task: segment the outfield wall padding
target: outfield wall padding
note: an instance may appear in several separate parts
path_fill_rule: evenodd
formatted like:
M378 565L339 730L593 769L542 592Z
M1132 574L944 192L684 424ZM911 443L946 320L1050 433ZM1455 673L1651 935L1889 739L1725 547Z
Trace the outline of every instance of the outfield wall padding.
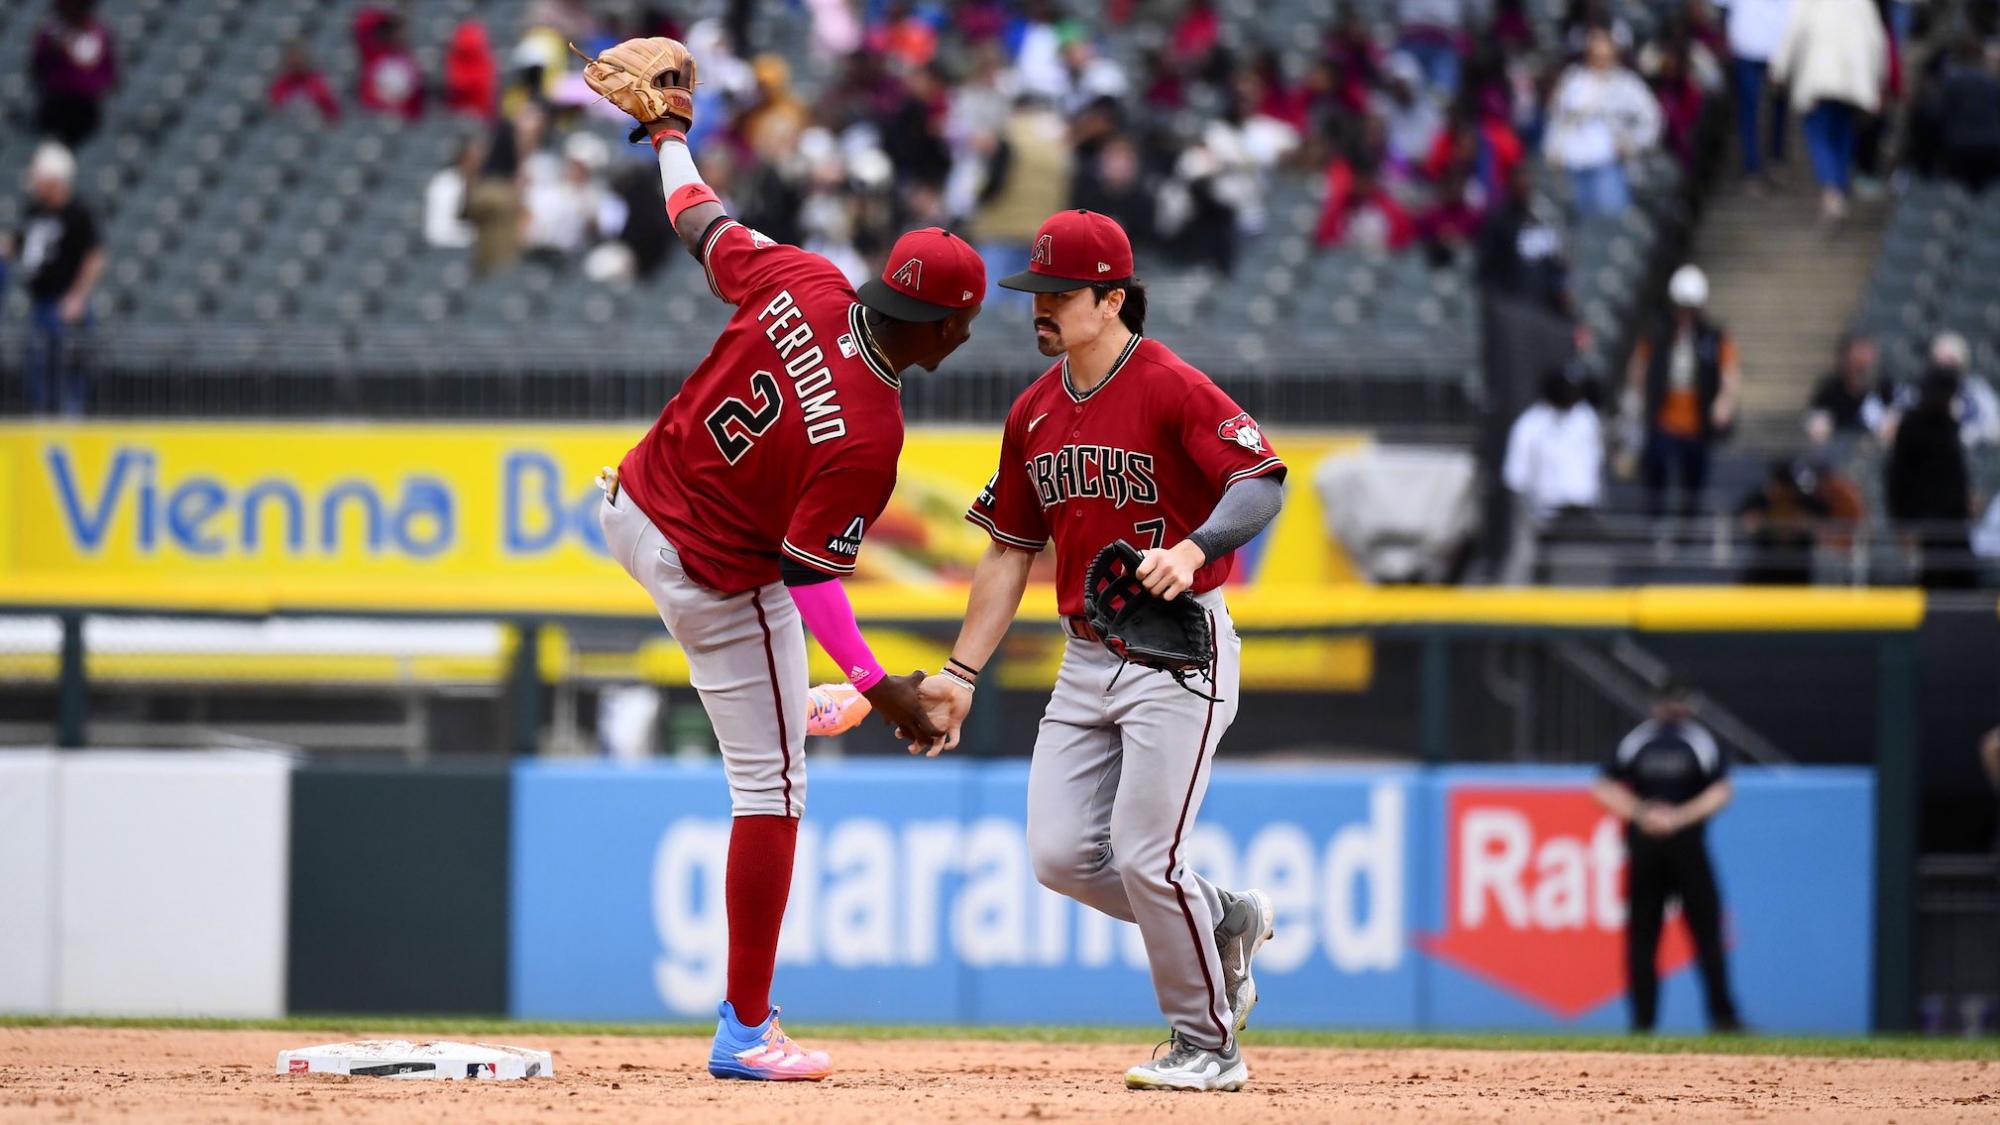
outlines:
M507 1010L510 773L503 766L345 767L307 765L295 774L292 805L289 1009L294 1012L499 1014Z

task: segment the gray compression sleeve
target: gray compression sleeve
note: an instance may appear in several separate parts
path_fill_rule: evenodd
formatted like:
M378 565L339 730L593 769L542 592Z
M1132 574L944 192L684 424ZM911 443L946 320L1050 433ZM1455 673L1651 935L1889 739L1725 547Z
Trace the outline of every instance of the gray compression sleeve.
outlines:
M1279 478L1267 475L1240 481L1226 490L1205 522L1187 537L1202 550L1205 559L1213 561L1245 545L1273 521L1282 507L1283 487Z
M658 147L658 158L664 195L669 197L678 189L691 183L703 182L686 144L669 140Z

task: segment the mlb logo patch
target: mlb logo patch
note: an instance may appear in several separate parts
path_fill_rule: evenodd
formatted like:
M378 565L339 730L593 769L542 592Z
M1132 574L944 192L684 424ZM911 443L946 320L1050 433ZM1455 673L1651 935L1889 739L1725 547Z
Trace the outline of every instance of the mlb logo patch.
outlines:
M1219 437L1227 441L1233 441L1254 453L1265 453L1266 448L1260 429L1248 413L1244 412L1222 423L1218 430Z
M852 334L841 334L837 339L837 345L842 357L850 359L855 358L858 354L858 346Z

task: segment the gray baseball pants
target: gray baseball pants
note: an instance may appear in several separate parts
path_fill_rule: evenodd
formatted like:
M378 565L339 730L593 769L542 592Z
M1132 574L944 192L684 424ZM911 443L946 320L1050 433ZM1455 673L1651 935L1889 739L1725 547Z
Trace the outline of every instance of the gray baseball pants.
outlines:
M1237 713L1241 646L1219 590L1194 596L1210 615L1217 649L1212 686L1190 679L1223 700L1214 704L1183 689L1167 673L1121 664L1100 644L1071 635L1033 753L1028 786L1028 841L1035 872L1043 885L1115 918L1135 922L1141 931L1160 1008L1173 1029L1197 1045L1219 1049L1229 1041L1234 1024L1212 932L1222 913L1217 889L1186 865L1180 854L1206 792L1215 747Z
M781 583L770 583L740 594L724 595L697 584L683 571L678 551L622 491L614 491L600 508L600 521L610 553L649 594L669 632L687 654L692 686L697 690L715 733L730 789L733 816L799 816L803 814L806 785L804 748L809 686L804 633L797 608Z

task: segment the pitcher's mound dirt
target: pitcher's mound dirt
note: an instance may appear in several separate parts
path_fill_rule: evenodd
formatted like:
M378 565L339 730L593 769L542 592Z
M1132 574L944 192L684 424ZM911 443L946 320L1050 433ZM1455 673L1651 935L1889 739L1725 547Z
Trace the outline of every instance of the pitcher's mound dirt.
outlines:
M543 1122L553 1119L815 1122L897 1125L916 1121L1125 1120L1632 1122L1642 1121L1991 1122L2000 1119L2000 1063L1551 1052L1247 1048L1252 1084L1237 1095L1134 1093L1121 1087L1122 1070L1149 1052L1150 1043L1058 1045L967 1041L807 1040L832 1052L838 1071L823 1084L724 1083L706 1076L706 1040L528 1036L521 1044L554 1050L558 1073L553 1079L490 1083L276 1076L271 1071L279 1049L358 1037L331 1033L69 1028L0 1030L0 1120L15 1122L97 1121L240 1122L286 1118L348 1122Z

